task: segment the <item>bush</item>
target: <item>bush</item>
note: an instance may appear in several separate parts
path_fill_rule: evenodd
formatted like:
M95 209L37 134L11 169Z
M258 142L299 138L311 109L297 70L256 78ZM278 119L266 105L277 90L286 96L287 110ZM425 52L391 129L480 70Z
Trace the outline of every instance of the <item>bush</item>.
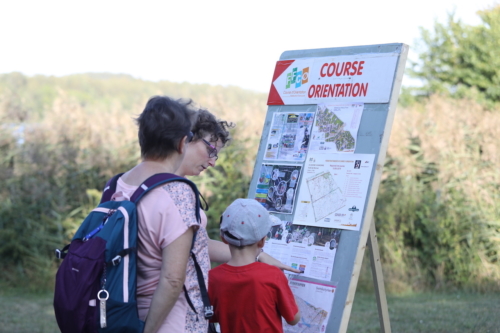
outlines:
M168 82L152 83L118 75L77 75L60 78L26 77L18 73L0 75L0 183L0 240L0 279L8 285L42 289L51 289L57 265L53 250L67 244L83 219L96 204L106 180L115 174L130 169L139 161L139 152L133 118L141 112L148 98L163 91L174 97L190 96L211 110L219 109L218 116L239 123L247 110L252 110L252 120L237 129L235 143L222 153L217 167L198 180L212 208L208 213L212 228L217 228L218 216L234 196L246 196L249 179L249 167L238 169L238 163L248 166L253 154L247 154L248 142L245 138L261 130L265 106L264 95L245 91L235 87L211 87L207 85L174 84ZM235 108L242 112L231 113Z
M389 280L400 286L400 281L406 281L404 288L420 290L431 288L465 288L479 290L500 289L500 270L498 264L498 256L500 249L500 222L498 218L500 210L500 178L497 171L500 160L498 147L491 139L497 137L500 124L500 114L486 111L473 102L465 100L458 101L446 100L435 96L426 104L400 110L397 114L375 211L381 254Z

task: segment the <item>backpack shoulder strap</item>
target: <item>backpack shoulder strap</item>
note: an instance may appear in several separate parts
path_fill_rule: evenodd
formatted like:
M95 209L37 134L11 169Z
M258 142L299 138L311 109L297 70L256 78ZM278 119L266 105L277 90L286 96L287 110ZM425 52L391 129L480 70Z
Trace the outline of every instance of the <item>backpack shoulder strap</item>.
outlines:
M189 185L192 189L194 193L195 197L195 213L198 223L201 223L200 209L201 205L200 198L200 194L198 190L196 185L191 181L183 177L174 174L166 173L160 173L152 176L145 180L131 196L130 201L137 204L142 197L148 192L153 189L157 187L173 181L178 181L183 182Z
M156 187L172 181L179 181L188 184L192 189L194 193L196 202L195 207L196 219L201 224L200 207L201 209L200 194L195 184L186 178L178 176L174 174L164 173L160 173L152 176L142 183L131 197L130 201L137 204L142 197L149 191ZM202 298L204 305L204 317L208 319L213 315L213 308L210 303L206 286L204 280L202 271L197 261L196 257L192 251L196 240L197 232L196 230L193 235L193 240L191 245L190 254L193 259ZM197 314L197 312L192 303L186 288L184 285L184 290L187 301L192 310Z
M116 191L117 182L118 180L124 173L120 173L111 178L106 184L103 191L100 203L101 204L105 202L110 201L112 196Z

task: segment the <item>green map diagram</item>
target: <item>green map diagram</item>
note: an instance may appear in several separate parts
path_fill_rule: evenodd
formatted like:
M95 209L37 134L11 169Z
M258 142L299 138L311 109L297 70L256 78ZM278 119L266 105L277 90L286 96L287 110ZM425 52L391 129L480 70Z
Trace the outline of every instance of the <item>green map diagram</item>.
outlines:
M284 326L284 333L315 333L322 332L321 328L324 322L328 315L327 311L319 307L317 307L309 303L300 297L296 295L296 299L301 315L301 320L294 326L289 325L285 323Z
M319 132L324 132L325 142L334 142L338 151L342 151L355 148L355 139L349 131L344 130L345 124L341 119L337 117L333 111L331 111L327 108L323 111L317 112L316 117L316 126Z

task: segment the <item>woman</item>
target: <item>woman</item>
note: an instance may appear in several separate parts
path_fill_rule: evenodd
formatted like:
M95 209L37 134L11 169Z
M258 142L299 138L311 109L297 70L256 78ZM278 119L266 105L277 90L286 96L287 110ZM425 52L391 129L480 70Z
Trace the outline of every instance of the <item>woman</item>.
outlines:
M195 200L193 191L186 183L174 182L153 190L141 200L138 206L139 226L137 292L137 299L140 319L145 320L145 333L156 332L206 332L208 323L203 316L203 305L193 260L189 255L193 240L193 235L196 229L196 240L192 249L203 272L206 286L210 261L226 262L231 258L227 244L209 239L206 230L206 216L202 213L201 226L195 218ZM148 102L144 110L137 120L139 127L139 141L141 148L142 162L127 172L118 180L117 191L126 196L130 196L144 180L157 173L175 173L182 176L199 174L210 166L215 166L217 155L230 139L228 129L232 124L218 120L206 110L194 111L190 102L175 101L167 97L153 97ZM261 254L262 261L286 269L296 271L265 254ZM184 284L196 313L191 308L183 291ZM190 132L191 127L195 134Z
M207 322L202 316L198 317L189 307L182 291L185 283L193 298L200 298L187 286L194 285L193 281L197 281L196 274L189 256L195 230L197 235L193 250L202 269L208 271L209 267L208 247L207 243L208 239L205 228L199 226L195 216L196 209L194 192L187 184L180 182L172 182L152 190L138 203L139 230L137 276L137 299L140 319L145 320L145 333L160 332L206 332ZM158 173L174 173L180 166L190 148L189 142L193 135L190 131L195 114L190 102L177 101L166 97L157 96L150 99L141 115L137 118L138 132L142 162L124 174L118 181L116 192L129 197L149 177ZM195 304L196 308L201 311L199 304Z
M198 110L195 122L192 128L193 138L189 149L176 174L183 177L190 176L197 176L202 172L210 167L214 167L218 158L218 154L231 140L229 129L234 127L235 125L226 121L218 119L207 110L201 109ZM223 263L228 262L231 257L228 245L216 240L208 239L208 247L210 260L214 262ZM295 273L300 273L300 271L283 264L265 253L259 254L259 261L276 266L281 269L291 271ZM207 218L202 210L201 215L203 228L207 223Z

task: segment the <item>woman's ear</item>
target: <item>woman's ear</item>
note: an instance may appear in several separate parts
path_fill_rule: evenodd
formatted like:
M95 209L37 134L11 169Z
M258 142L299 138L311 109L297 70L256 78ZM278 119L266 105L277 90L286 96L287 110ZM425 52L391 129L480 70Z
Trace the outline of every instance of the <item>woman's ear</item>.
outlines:
M186 150L188 142L187 141L187 136L185 136L180 140L177 151L178 151L179 154L184 154Z

